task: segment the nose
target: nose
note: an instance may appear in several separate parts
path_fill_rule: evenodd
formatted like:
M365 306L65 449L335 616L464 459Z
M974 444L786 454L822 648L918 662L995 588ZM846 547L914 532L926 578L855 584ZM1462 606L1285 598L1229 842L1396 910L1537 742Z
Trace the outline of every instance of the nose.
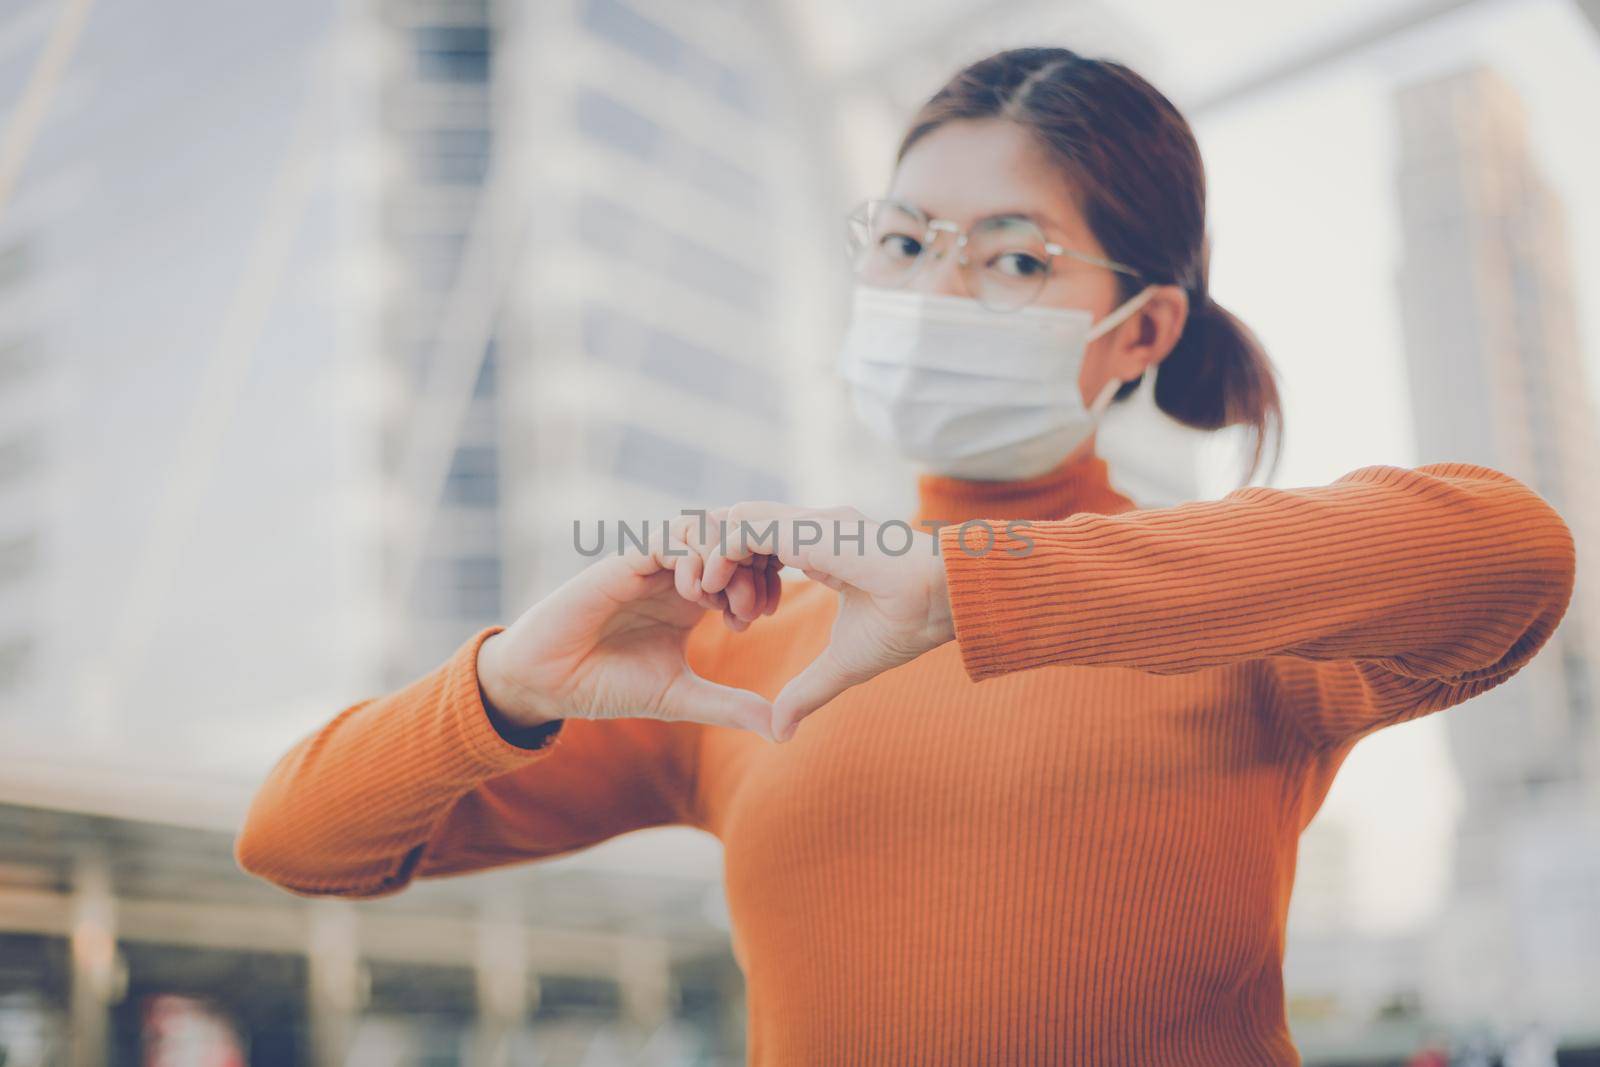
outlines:
M922 252L922 262L912 283L913 288L932 294L966 297L970 295L967 291L959 261L961 253L954 238L943 232L936 232L932 242Z

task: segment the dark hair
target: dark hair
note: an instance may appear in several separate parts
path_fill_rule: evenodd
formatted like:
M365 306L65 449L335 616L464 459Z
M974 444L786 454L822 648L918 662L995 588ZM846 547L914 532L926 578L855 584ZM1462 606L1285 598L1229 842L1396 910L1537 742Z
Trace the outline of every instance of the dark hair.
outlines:
M1108 60L1086 58L1064 48L1022 48L998 52L961 70L922 106L898 148L896 163L923 137L950 120L993 118L1012 120L1031 130L1068 177L1083 215L1108 256L1140 270L1142 281L1119 274L1122 298L1130 297L1145 283L1180 285L1189 293L1190 312L1178 343L1156 367L1155 402L1162 411L1187 426L1211 431L1240 423L1251 427L1255 446L1243 480L1248 483L1259 467L1269 432L1274 440L1273 471L1281 455L1282 411L1272 363L1253 332L1209 297L1204 170L1197 143L1187 120L1163 94L1127 67ZM1115 395L1119 401L1136 389L1143 376L1125 384Z

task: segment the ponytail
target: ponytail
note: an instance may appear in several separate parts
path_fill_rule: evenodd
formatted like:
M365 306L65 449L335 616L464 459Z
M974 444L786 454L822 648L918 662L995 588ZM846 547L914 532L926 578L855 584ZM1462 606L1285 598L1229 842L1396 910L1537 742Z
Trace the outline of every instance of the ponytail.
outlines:
M1283 427L1281 401L1272 364L1255 334L1236 316L1209 298L1202 283L1177 344L1157 366L1153 397L1158 408L1179 422L1196 429L1211 430L1242 424L1250 427L1253 443L1251 457L1242 479L1245 484L1252 480L1260 466L1269 436L1273 439L1273 458L1266 478L1270 481L1281 457Z

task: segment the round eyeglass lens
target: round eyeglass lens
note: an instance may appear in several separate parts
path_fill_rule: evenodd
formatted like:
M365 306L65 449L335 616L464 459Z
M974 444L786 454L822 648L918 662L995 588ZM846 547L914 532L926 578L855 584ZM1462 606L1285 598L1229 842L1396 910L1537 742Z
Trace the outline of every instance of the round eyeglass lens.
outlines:
M994 310L1016 310L1032 302L1038 295L1050 275L1052 258L1045 235L1036 224L1024 218L998 217L980 222L969 231L964 272L971 293L981 303Z
M927 220L907 206L888 200L866 201L852 212L847 221L847 246L853 267L860 279L867 284L888 287L901 285L912 275L920 259L927 235Z

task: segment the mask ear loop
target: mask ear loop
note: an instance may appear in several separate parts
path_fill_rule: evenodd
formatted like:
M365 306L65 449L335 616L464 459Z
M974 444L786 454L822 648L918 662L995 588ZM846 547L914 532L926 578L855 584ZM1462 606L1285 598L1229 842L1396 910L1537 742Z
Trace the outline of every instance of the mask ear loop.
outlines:
M1091 405L1089 409L1096 422L1103 416L1117 392L1124 383L1122 379L1112 377L1105 384Z
M1153 286L1147 286L1108 314L1091 328L1085 340L1093 341L1125 321L1149 300L1154 291ZM1121 378L1112 377L1105 384L1088 409L1097 423L1103 415L1124 382Z
M1086 337L1086 341L1094 341L1125 321L1145 304L1154 293L1154 287L1147 285L1146 287L1108 314L1092 327Z

